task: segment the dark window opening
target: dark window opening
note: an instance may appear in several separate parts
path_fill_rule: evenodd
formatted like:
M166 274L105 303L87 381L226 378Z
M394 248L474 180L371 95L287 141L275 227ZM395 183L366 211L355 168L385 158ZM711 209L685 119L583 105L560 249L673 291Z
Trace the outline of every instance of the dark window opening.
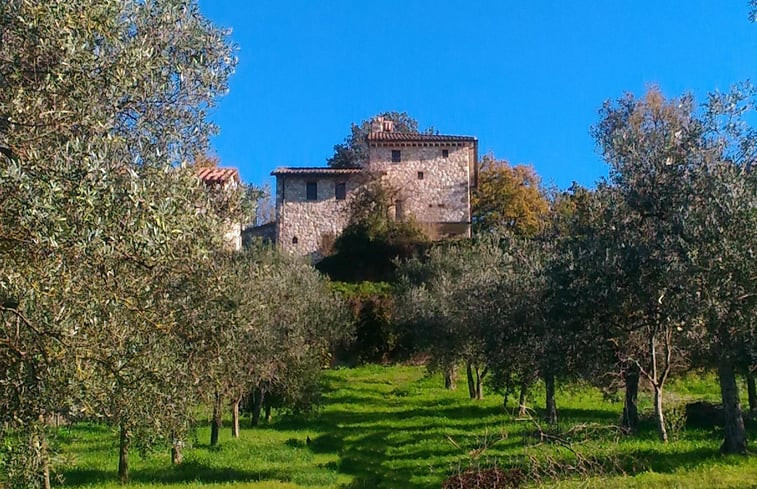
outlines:
M344 183L336 183L335 188L335 196L336 200L344 200L346 197L346 184Z
M392 162L397 163L397 162L401 162L401 151L399 150L392 150L391 154Z
M317 182L307 182L306 187L306 197L308 201L312 201L317 200Z
M298 244L298 239L296 236L292 238L292 244Z
M423 180L424 178L424 172L420 171L418 173L417 171L417 176L418 180Z
M444 158L448 158L449 154L449 150L447 149L443 149L442 152L442 157Z

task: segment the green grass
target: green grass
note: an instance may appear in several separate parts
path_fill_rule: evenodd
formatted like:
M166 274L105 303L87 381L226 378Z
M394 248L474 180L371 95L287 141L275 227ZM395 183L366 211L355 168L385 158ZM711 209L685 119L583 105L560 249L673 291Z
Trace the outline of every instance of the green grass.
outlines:
M318 414L311 416L275 416L273 422L255 430L245 426L239 439L231 439L228 428L223 431L219 448L208 447L209 428L200 428L181 466L171 467L167 449L144 457L132 454L132 487L162 489L196 487L249 489L332 488L409 488L414 489L437 488L449 474L473 463L524 464L524 441L533 431L533 425L504 413L500 396L492 395L480 402L468 400L464 384L455 392L443 390L441 377L427 375L422 367L367 367L325 372L325 402ZM594 436L576 445L582 453L603 460L616 460L630 475L612 474L580 480L566 473L559 480L551 479L545 487L662 488L710 487L715 488L757 487L757 457L722 457L718 452L720 433L702 428L677 433L668 445L658 444L652 424L647 422L635 437ZM61 429L58 439L62 450L61 471L66 487L121 488L116 479L117 449L115 432L104 426L81 424ZM558 392L562 430L578 423L611 424L617 422L621 407L589 387L571 386ZM673 404L696 398L716 399L718 387L711 376L701 375L671 384L669 396ZM539 459L548 453L562 460L571 460L570 452L542 444L527 450ZM470 454L484 446L489 447L474 460ZM535 389L537 406L541 404L541 390ZM756 438L757 430L750 424L750 439ZM641 406L649 406L649 400L644 397Z

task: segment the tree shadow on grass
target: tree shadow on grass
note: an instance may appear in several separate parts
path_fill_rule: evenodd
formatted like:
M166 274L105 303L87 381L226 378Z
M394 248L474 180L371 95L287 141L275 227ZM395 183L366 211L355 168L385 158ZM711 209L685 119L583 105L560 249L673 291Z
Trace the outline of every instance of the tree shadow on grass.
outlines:
M418 477L425 468L445 472L448 468L440 465L466 460L470 447L475 449L479 431L497 427L492 418L512 423L513 419L501 406L456 399L417 402L403 409L391 395L384 401L372 397L366 405L366 398L349 390L329 398L329 403L344 404L345 408L321 413L315 420L305 420L296 416L281 419L269 428L281 430L314 430L324 434L314 438L309 448L317 454L332 453L340 456L336 471L354 477L347 489L387 487L420 488L430 487L428 482L414 482L428 478ZM565 426L586 421L611 424L617 421L617 413L599 409L564 409L560 413ZM428 440L437 440L444 444L445 431L461 431L468 434L452 435L460 446L440 450L428 448ZM498 449L513 450L523 441L517 433L527 427L509 425L511 439L504 442ZM399 430L408 433L408 441L399 441L393 436ZM359 412L348 411L349 405L357 405L366 410Z
M352 425L374 425L379 428L392 426L380 426L386 423L395 423L399 420L405 420L413 418L422 418L454 421L473 420L479 420L483 418L501 416L504 421L506 413L499 407L474 404L472 400L470 405L466 406L455 405L445 408L443 403L429 403L425 406L406 409L393 409L385 403L387 410L363 412L339 411L333 411L322 413L314 418L308 418L298 415L287 415L280 418L274 423L268 426L269 429L284 431L297 430L326 431ZM455 423L437 423L438 426L449 426Z
M639 463L644 467L649 470L660 473L672 473L681 469L690 470L708 463L716 463L719 465L739 465L744 460L744 456L723 456L719 451L718 445L711 447L703 447L677 452L673 452L664 449L658 450L653 448L640 450L635 451L624 455L631 461Z
M252 482L269 480L286 482L291 480L291 475L284 471L248 471L229 468L219 468L192 461L188 461L176 466L157 469L146 469L134 470L130 475L130 482L168 484L197 482L201 484L235 482ZM73 468L62 473L65 487L79 487L102 483L110 483L117 482L117 471Z

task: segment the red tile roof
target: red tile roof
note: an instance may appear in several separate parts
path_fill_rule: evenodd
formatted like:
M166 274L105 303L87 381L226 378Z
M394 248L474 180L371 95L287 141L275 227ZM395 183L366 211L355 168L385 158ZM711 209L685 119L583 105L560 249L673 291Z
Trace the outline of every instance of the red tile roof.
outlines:
M477 140L475 137L467 136L445 135L435 134L407 133L402 133L381 131L383 132L372 132L367 137L368 141L378 141L419 142L452 142L467 141L474 142Z
M365 171L359 168L340 168L318 167L278 167L270 175L289 175L293 174L312 175L340 175L360 173Z
M219 184L223 184L230 181L241 182L238 170L236 168L226 167L204 167L198 169L197 172L198 177L207 185Z

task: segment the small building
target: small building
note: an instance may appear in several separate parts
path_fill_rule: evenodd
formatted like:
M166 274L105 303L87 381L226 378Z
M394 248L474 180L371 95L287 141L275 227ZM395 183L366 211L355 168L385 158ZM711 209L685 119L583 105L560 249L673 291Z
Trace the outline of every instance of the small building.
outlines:
M348 202L356 190L366 182L366 175L363 169L344 169L317 167L308 168L278 168L272 173L276 178L276 241L282 249L304 256L308 255L316 259L324 255L330 245L347 224L348 216Z
M470 236L471 228L470 190L477 184L477 160L478 146L476 137L432 134L394 133L392 121L377 118L367 139L368 160L364 168L290 167L278 168L272 172L276 179L276 241L281 248L301 256L309 256L314 259L320 258L347 224L349 200L361 186L378 178L395 191L394 214L397 219L405 219L412 215L431 239L440 239L445 237Z
M213 188L221 190L226 190L235 188L242 183L239 172L236 168L226 167L202 167L197 169L197 177L209 188ZM225 233L224 234L224 239L230 249L235 250L240 250L242 246L242 225L238 222L229 222Z

